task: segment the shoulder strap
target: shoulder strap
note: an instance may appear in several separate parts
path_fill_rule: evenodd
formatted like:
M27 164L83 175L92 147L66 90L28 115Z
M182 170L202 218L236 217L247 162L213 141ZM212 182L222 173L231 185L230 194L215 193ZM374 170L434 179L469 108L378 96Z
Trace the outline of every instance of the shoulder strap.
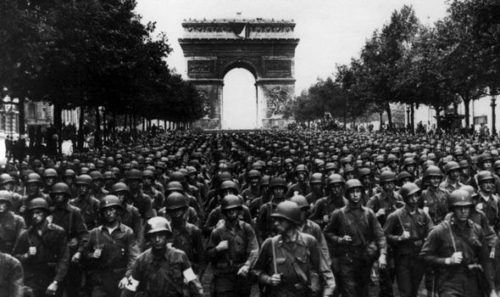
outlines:
M458 252L457 251L456 245L455 238L452 231L451 225L447 220L446 222L447 228L449 232L450 238L451 239L454 252Z

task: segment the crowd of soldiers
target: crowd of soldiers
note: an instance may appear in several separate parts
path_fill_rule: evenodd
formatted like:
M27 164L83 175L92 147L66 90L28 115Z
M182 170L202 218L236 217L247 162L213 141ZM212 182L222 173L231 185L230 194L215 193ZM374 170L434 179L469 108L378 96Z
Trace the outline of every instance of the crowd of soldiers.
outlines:
M500 228L500 160L498 139L478 139L455 135L429 137L407 133L362 133L343 131L306 131L271 131L221 132L216 133L170 132L149 137L144 135L134 143L71 156L29 158L6 165L0 177L0 296L84 296L88 297L233 296L327 296L360 297L373 296L372 289L377 281L378 296L416 297L422 290L429 296L495 296L500 286L500 254L496 237ZM202 285L202 278L209 278L210 288Z

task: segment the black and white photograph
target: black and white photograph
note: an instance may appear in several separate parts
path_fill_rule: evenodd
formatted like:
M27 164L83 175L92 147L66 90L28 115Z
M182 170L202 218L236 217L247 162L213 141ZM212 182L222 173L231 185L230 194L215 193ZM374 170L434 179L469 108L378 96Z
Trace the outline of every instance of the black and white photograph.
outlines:
M496 297L500 296L500 121L496 100L500 94L500 0L0 0L0 297Z

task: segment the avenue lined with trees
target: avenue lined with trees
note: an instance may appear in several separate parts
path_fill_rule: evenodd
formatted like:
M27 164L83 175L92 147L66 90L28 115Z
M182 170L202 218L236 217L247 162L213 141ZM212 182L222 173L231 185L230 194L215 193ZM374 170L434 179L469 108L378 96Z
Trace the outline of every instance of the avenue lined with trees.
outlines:
M411 126L415 129L413 115L414 109L422 104L432 106L438 114L452 104L456 108L461 101L465 107L465 128L469 128L471 124L469 120L469 103L485 95L497 95L500 83L500 6L497 1L454 0L449 2L448 15L431 26L422 25L411 6L404 6L398 11L394 11L389 22L367 39L358 56L346 65L337 65L333 76L325 79L320 79L288 106L288 113L300 121L309 121L322 118L326 111L339 121L349 122L359 116L374 113L387 113L388 124L392 129L392 119L389 103L405 103L411 106Z
M95 145L100 148L102 141L101 122L108 121L104 127L112 129L117 126L130 127L132 131L143 120L156 119L188 123L202 117L202 103L196 89L169 68L165 60L171 51L165 34L156 32L154 23L142 24L140 16L133 11L136 5L134 0L91 1L75 0L70 1L50 0L38 1L16 0L4 0L0 5L0 83L5 95L19 99L19 111L24 112L23 102L27 99L34 101L44 100L54 105L54 125L57 131L61 131L61 113L63 109L81 108L80 127L83 127L84 115L93 114L95 126ZM24 134L24 116L20 115L20 134ZM79 148L83 146L83 129L79 129Z

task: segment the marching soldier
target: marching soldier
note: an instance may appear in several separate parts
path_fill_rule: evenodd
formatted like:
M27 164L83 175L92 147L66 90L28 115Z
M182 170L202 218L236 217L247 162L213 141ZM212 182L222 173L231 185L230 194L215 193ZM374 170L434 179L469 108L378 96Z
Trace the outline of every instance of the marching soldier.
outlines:
M26 228L25 222L23 218L12 211L12 193L5 190L0 190L0 252L11 254L15 243L22 230Z
M333 245L333 251L332 258L333 266L339 276L337 280L340 290L340 294L344 297L363 297L368 296L368 286L370 278L371 267L378 257L379 268L385 269L387 262L386 257L387 245L385 236L379 221L373 211L369 208L362 206L362 184L357 179L353 179L346 182L346 195L349 202L347 205L339 209L335 210L329 223L325 229L325 235Z
M89 289L92 297L98 297L105 296L116 297L120 296L120 289L123 289L128 282L132 265L139 253L137 241L132 229L124 224L120 223L120 218L122 209L122 205L118 197L111 195L107 195L100 201L100 209L103 219L103 224L91 230L89 236L89 240L85 247L84 255L88 271Z
M440 296L465 296L469 297L496 296L492 271L488 269L489 255L487 239L481 227L469 220L471 209L474 205L469 193L464 190L457 190L451 193L450 202L453 214L450 220L443 221L432 230L426 239L420 254L426 262L436 267L437 289Z
M250 296L251 288L251 283L248 277L250 269L256 259L259 248L254 230L251 225L239 219L239 213L241 212L243 204L240 198L234 195L226 195L221 202L221 208L224 218L224 223L213 230L210 236L207 252L211 260L214 271L214 278L212 284L212 296L223 297Z
M419 287L425 271L424 264L419 257L420 250L427 235L434 225L429 215L419 208L420 190L416 184L412 183L407 183L401 188L400 192L405 202L405 206L395 211L388 216L385 224L384 229L388 242L392 248L395 262L395 271L399 292L401 297L416 297L418 292Z
M344 187L345 183L344 179L341 175L337 174L333 174L328 177L327 182L327 192L328 196L322 198L317 201L316 202L311 212L310 219L317 223L320 227L324 228L328 223L334 210L338 209L346 205L347 201L344 196Z
M285 201L278 204L272 215L278 235L266 239L263 244L257 260L254 266L253 270L260 283L266 286L264 296L282 297L315 296L331 296L335 287L335 280L331 271L325 260L322 256L318 242L313 236L298 231L297 228L300 224L300 208L296 203L289 201ZM317 280L313 282L312 275L317 274L324 283L324 291L319 293L320 287Z
M77 194L76 198L70 200L69 204L80 209L82 216L87 227L90 230L97 226L99 222L99 200L92 196L90 192L92 181L91 177L88 175L81 175L76 178L76 182Z
M27 212L31 218L29 228L21 233L15 246L13 251L13 255L20 260L23 265L25 276L25 283L30 289L34 297L57 296L62 296L63 288L62 283L68 270L69 258L69 252L66 233L63 228L47 221L47 218L50 212L48 202L42 198L35 198L30 201L27 206Z
M23 283L24 279L24 272L21 264L19 260L9 254L0 251L0 296L15 297L24 297L24 287Z
M189 260L184 252L175 248L167 246L167 243L172 235L171 229L168 220L162 217L153 217L146 223L145 235L150 244L151 248L140 254L132 266L131 275L124 296L170 297L181 297L186 296L185 293L193 297L199 297L203 296L203 290L200 282L191 267Z

